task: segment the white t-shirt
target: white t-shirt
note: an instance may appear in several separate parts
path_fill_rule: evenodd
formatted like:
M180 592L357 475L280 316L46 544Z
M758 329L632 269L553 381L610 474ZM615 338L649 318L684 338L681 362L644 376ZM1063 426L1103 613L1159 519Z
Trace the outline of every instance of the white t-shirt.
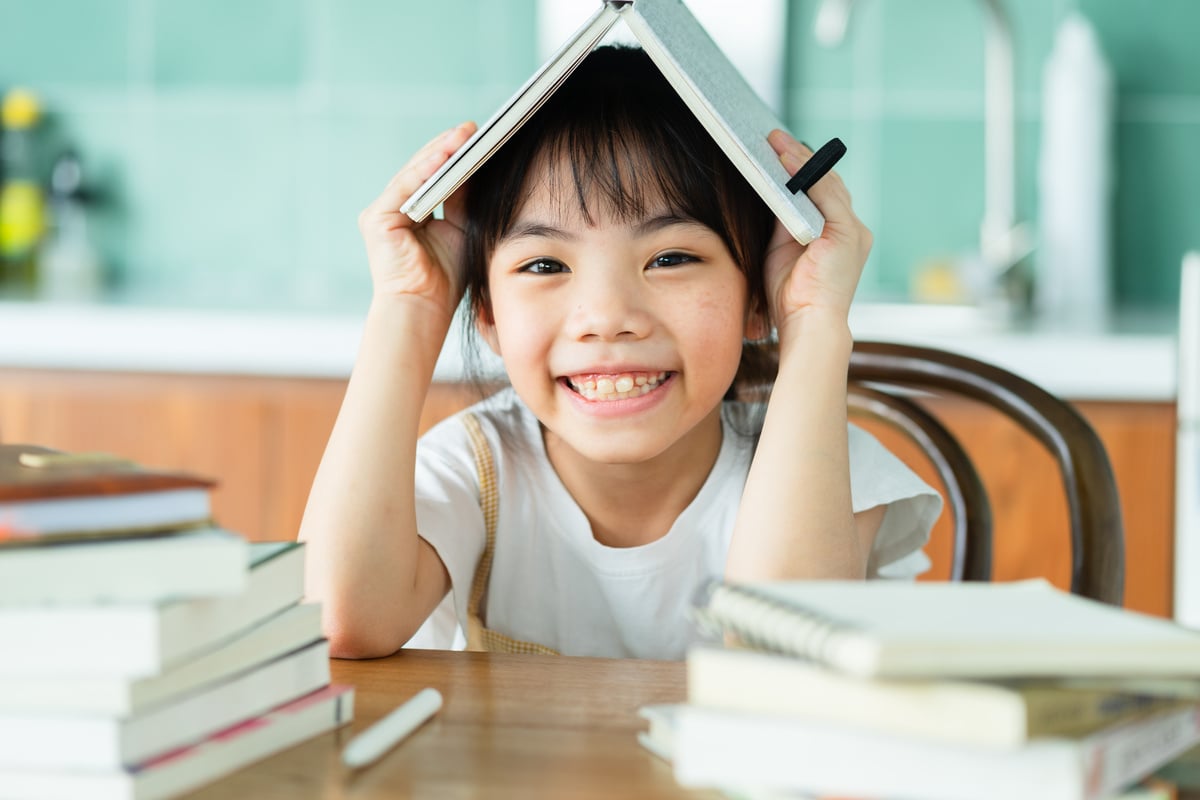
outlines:
M699 587L722 574L752 454L753 440L744 434L755 409L743 403L725 403L722 409L723 442L716 461L701 490L664 536L645 545L617 549L596 542L586 518L549 463L537 419L510 388L472 407L493 452L499 496L494 558L483 614L486 626L512 638L544 645L567 655L678 659L700 638L687 613ZM422 437L417 449L416 494L418 531L436 550L451 576L452 591L408 646L447 647L463 644L454 624L464 626L472 580L485 543L485 525L479 499L479 483L469 436L457 415L441 422ZM911 578L929 566L921 549L941 508L941 497L864 430L849 427L852 502L855 513L880 505L888 505L868 566L870 577Z

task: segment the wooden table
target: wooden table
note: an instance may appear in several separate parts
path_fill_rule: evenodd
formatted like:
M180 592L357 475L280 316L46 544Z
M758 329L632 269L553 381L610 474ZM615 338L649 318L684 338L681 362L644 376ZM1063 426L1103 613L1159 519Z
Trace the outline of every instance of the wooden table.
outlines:
M684 663L410 650L381 660L332 662L333 681L356 686L354 723L309 741L189 795L193 800L343 798L619 798L714 798L716 793L685 791L675 783L670 766L643 750L635 736L646 724L636 714L641 705L682 701L686 695ZM444 709L413 736L374 765L354 774L340 765L340 750L352 736L428 685L444 694Z

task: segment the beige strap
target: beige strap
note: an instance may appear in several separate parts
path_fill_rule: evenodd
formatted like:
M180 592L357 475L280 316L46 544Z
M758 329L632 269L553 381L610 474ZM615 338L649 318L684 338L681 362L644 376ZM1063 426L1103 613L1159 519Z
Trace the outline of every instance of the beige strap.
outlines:
M482 601L488 585L493 560L498 511L498 489L492 452L477 417L471 413L464 413L462 419L472 446L480 488L480 502L485 524L485 547L475 572L468 602L467 625L467 649L473 651L558 655L556 651L538 644L516 640L485 627L480 612Z

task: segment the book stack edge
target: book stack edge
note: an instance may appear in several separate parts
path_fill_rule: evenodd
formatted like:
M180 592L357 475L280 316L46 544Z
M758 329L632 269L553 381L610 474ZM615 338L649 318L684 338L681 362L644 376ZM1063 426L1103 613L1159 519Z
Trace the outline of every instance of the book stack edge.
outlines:
M1164 792L1162 780L1146 783L1156 771L1191 755L1200 740L1200 634L1169 622L1070 595L1040 580L1007 584L906 584L883 582L817 582L722 586L699 604L697 615L717 638L688 652L688 702L642 709L650 728L638 735L644 746L673 763L677 779L686 786L722 789L737 797L828 796L933 800L1001 800L1014 797L1086 800Z
M353 689L330 684L328 644L321 635L319 605L302 602L304 546L295 542L251 543L212 522L208 499L212 481L179 473L163 473L105 457L80 457L22 445L0 445L0 735L0 787L14 796L43 799L80 797L143 800L176 796L353 719Z

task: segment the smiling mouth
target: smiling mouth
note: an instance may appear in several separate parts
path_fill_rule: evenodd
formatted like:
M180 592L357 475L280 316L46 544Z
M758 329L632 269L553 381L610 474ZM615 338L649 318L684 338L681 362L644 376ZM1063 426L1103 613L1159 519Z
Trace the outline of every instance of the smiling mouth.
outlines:
M663 384L674 373L667 371L653 373L637 372L598 375L592 374L571 376L564 378L566 386L589 401L604 402L634 398L647 394Z

